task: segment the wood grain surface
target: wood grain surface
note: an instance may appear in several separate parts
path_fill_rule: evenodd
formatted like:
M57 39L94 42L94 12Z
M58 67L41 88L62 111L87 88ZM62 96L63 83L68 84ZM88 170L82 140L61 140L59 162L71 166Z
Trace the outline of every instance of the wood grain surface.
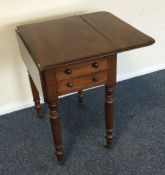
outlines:
M31 54L35 60L36 64L40 64L40 69L48 69L53 67L62 65L73 62L80 61L91 58L96 56L103 55L112 54L149 45L154 43L154 39L146 35L120 19L108 12L97 12L79 16L74 16L62 19L46 21L42 22L24 25L18 26L17 29L27 47Z

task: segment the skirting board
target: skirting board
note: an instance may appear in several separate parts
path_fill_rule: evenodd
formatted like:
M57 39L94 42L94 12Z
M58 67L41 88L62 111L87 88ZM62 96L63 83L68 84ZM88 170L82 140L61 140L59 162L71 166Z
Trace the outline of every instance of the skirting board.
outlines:
M139 76L151 73L157 71L165 69L165 65L158 65L160 66L150 67L142 70L136 71L135 71L125 74L117 76L117 82L125 80ZM33 101L20 101L22 102L12 103L14 104L9 104L1 108L0 109L0 116L5 114L20 110L26 108L30 107L34 105ZM63 97L69 95L70 95L72 94L69 94L65 95L60 97ZM42 99L41 102L42 103L43 103Z

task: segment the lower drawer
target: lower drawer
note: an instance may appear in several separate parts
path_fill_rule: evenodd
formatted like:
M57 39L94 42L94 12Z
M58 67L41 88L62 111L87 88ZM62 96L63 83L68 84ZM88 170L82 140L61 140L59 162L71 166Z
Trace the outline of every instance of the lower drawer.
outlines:
M107 82L107 71L102 71L104 72L99 72L91 74L85 76L81 76L73 79L69 79L61 81L58 81L58 95L62 95L68 93L80 90L87 88L88 88L103 84Z

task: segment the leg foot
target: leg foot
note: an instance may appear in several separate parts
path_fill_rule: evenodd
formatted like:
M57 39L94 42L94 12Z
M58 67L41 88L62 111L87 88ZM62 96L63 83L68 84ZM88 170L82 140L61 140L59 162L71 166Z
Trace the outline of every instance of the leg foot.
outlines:
M40 99L36 100L34 100L36 112L37 112L37 115L40 119L42 116L41 106L40 103Z
M112 144L108 145L110 144L106 144L105 143L104 148L109 149L113 148L112 147Z
M84 97L84 93L82 89L81 91L78 91L78 96L79 104L83 104L84 99L83 95Z

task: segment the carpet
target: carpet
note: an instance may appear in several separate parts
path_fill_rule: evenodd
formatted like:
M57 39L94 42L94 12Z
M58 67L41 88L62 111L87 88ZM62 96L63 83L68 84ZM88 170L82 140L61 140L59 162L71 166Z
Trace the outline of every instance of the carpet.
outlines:
M134 78L117 83L115 93L116 95L115 106L114 132L113 147L109 150L103 147L105 141L104 110L104 87L100 87L93 90L89 90L85 92L85 98L83 106L79 106L76 94L59 99L59 109L61 121L63 141L64 146L65 162L63 166L58 166L54 152L53 140L48 115L48 110L46 104L42 104L43 114L42 120L37 118L33 107L7 114L0 117L0 175L165 175L165 70L163 70L146 75Z

